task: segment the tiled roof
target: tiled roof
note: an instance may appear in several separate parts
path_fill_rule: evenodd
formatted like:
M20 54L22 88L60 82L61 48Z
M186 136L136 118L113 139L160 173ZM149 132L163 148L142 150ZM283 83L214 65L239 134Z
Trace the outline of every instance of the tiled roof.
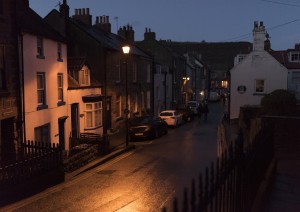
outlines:
M93 38L99 42L106 48L117 51L122 51L122 46L126 45L124 44L129 44L131 48L130 50L130 54L141 56L146 58L150 58L150 56L131 42L118 35L111 33L109 33L101 29L91 26L87 26L87 25L75 20L71 18L70 17L70 22L75 25L79 28L87 33Z
M58 41L63 42L65 42L65 39L49 25L47 24L45 20L41 17L34 11L30 8L25 8L22 10L18 11L18 22L21 32L25 32L45 37Z
M300 62L290 62L288 56L288 54L292 51L296 51L294 50L289 50L285 51L269 51L269 52L277 61L283 65L288 69L300 69Z
M76 72L81 70L84 65L85 65L90 69L86 59L82 57L77 57L79 58L68 58L68 73L71 73ZM78 82L69 74L68 75L68 80L69 88L83 88L83 86L80 86ZM101 83L96 80L95 77L90 76L90 86L85 86L86 88L93 87L100 87L102 86ZM90 73L91 75L91 72Z

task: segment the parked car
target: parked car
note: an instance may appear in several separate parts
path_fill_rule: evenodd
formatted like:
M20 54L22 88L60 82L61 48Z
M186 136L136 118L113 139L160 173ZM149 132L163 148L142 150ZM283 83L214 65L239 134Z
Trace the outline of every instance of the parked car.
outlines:
M182 114L182 117L185 122L189 122L193 120L194 118L194 113L188 105L177 105L176 107L176 111L181 114Z
M213 102L214 101L215 102L220 100L220 96L217 91L210 91L209 95L209 99L208 100Z
M197 115L198 114L197 109L199 105L199 102L197 101L188 101L187 104L191 109L193 111L194 115Z
M161 111L159 115L159 117L160 117L169 125L167 126L172 126L176 127L182 124L183 121L182 114L179 113L175 110L164 110L166 111Z
M157 116L148 115L150 116L145 116L137 117L130 119L129 118L128 125L129 140L155 138L159 137L168 133L168 126L166 122L159 117Z

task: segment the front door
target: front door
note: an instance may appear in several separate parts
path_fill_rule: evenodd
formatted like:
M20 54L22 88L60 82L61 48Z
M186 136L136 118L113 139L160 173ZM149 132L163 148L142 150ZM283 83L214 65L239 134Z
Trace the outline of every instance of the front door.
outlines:
M74 138L78 138L79 126L79 116L78 103L75 103L71 105L71 125L72 129L71 132L72 133L71 137Z

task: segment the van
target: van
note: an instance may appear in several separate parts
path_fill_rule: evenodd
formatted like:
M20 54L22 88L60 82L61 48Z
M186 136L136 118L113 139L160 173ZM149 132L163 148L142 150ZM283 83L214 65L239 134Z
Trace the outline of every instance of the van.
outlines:
M198 105L199 107L199 102L197 101L188 101L187 104L188 107L190 107L194 114L195 116L198 112L197 111Z

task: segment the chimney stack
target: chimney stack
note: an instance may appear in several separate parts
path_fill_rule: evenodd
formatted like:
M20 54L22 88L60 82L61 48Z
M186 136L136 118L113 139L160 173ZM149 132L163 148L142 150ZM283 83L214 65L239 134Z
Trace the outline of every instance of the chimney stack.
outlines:
M133 26L128 25L126 26L120 27L118 31L118 35L132 42L134 42L134 31L132 27Z
M265 42L265 36L266 34L265 29L265 25L264 27L262 20L259 25L257 21L254 22L253 37L253 51L262 51L264 50Z
M151 29L150 28L146 28L145 31L144 36L144 40L156 40L156 36L155 32L151 32Z
M96 22L94 26L99 29L101 29L109 33L111 33L111 24L109 22L109 16L97 16L96 18Z
M84 8L80 9L75 9L75 15L71 16L73 17L73 19L80 21L85 24L89 26L92 26L92 15L88 14L90 13L89 8Z

